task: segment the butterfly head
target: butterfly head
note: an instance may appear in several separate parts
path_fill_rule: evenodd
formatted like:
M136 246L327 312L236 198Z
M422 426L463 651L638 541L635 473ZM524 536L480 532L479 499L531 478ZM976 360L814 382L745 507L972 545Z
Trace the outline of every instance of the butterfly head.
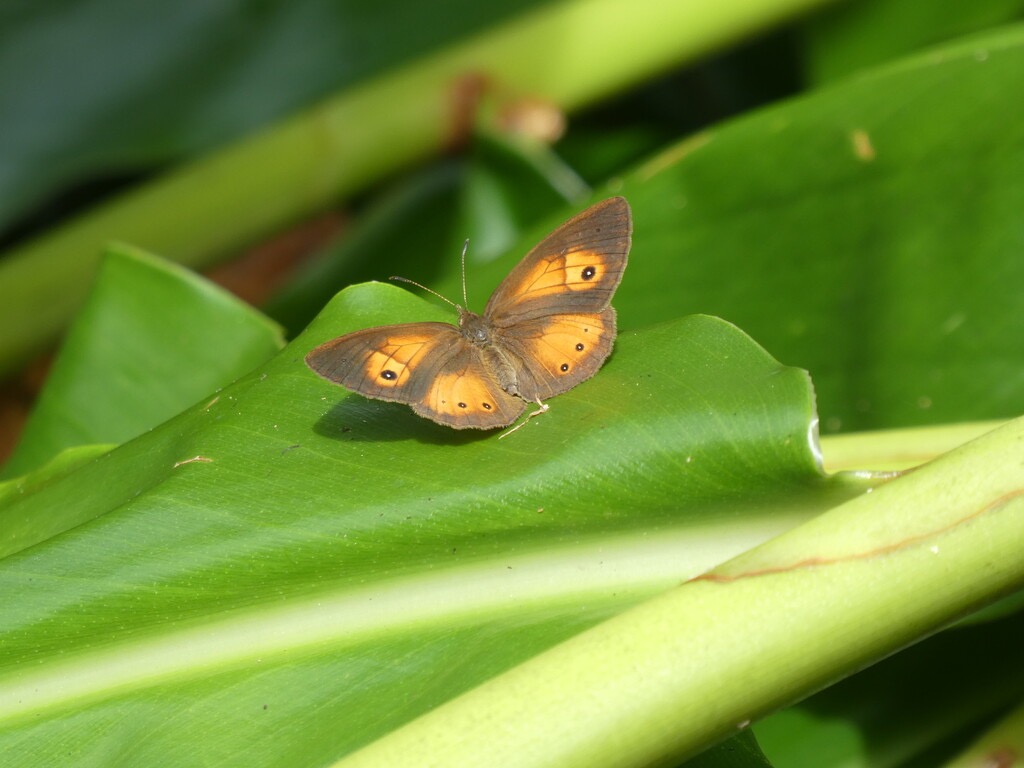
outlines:
M482 344L489 341L490 335L486 322L483 317L461 307L457 307L459 312L459 326L464 337L473 342Z

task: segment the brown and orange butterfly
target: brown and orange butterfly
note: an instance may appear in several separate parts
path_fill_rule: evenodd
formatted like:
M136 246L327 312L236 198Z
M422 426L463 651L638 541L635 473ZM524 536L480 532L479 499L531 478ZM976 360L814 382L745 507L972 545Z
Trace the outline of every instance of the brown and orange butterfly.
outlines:
M625 270L631 239L631 211L624 197L615 197L596 204L560 226L530 251L494 291L481 316L456 305L459 326L432 321L369 328L344 335L315 348L305 357L307 365L320 376L370 398L409 404L417 414L453 428L491 429L508 426L518 419L530 401L541 407L530 416L548 409L542 400L565 392L593 375L609 355L616 335L615 311L609 304Z

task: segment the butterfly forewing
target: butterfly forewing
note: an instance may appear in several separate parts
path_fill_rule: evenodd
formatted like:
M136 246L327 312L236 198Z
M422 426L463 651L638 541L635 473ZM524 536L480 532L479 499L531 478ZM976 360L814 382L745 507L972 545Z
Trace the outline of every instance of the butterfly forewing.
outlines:
M484 315L491 324L498 327L511 326L524 321L564 313L598 313L608 306L626 267L631 238L631 213L625 198L617 197L598 203L559 227L528 253L496 289L488 302Z
M609 307L599 314L566 314L522 323L501 331L501 343L506 352L517 357L517 381L520 394L528 400L543 399L561 394L594 375L609 355L616 335L614 308Z
M411 404L419 401L426 393L430 382L455 353L455 345L464 341L458 329L448 324L429 322L377 327L358 331L335 339L315 348L306 357L306 364L320 376L368 397Z

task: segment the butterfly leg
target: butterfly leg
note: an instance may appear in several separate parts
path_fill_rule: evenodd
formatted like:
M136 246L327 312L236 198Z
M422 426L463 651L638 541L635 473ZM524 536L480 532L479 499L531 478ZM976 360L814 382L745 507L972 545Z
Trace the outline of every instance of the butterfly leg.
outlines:
M542 402L538 396L535 401L538 406L538 409L530 413L517 425L499 435L499 439L503 438L511 434L523 426L532 418L548 411L549 407L548 404Z

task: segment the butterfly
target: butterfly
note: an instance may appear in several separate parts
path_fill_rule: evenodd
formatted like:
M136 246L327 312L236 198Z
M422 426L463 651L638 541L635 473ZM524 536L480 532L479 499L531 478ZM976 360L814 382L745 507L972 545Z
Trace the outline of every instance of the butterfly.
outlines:
M455 429L493 429L512 425L532 401L541 407L529 416L548 410L544 399L563 393L595 374L611 352L616 333L616 315L609 303L623 276L631 240L632 223L630 207L623 197L613 197L596 204L561 225L528 253L493 292L481 316L457 305L458 326L433 321L373 327L335 338L310 351L304 361L322 377L369 398L408 404L416 414Z

